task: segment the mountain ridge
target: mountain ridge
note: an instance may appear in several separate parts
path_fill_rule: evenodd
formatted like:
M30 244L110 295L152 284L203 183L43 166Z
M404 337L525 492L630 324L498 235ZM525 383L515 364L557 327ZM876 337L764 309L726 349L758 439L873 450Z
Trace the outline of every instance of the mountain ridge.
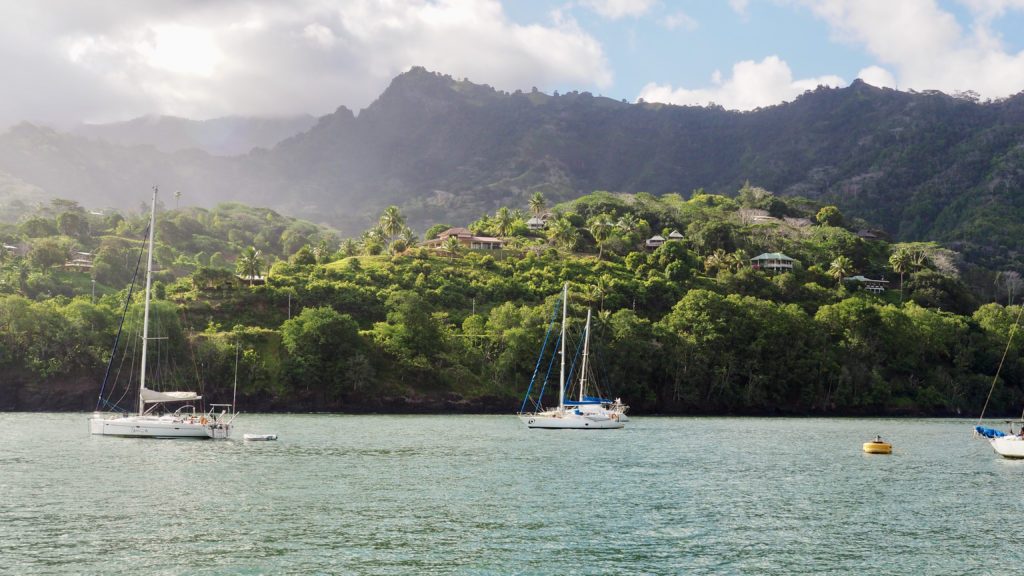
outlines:
M194 150L167 153L144 147L129 148L19 125L0 136L0 170L52 197L73 197L86 204L134 206L154 182L183 192L183 202L207 205L224 200L260 204L355 235L372 224L386 205L397 204L419 231L436 222L462 226L503 205L523 208L531 194L541 191L553 202L566 201L595 190L689 195L696 189L733 196L748 181L782 196L801 196L835 205L867 220L900 240L941 240L980 258L1017 258L1024 248L1024 207L1019 206L1024 173L1024 93L992 103L934 92L904 92L870 86L858 80L845 89L820 87L789 102L748 112L729 111L717 106L698 107L624 102L587 93L506 92L417 67L396 77L375 101L357 114L343 106L272 147L225 158Z

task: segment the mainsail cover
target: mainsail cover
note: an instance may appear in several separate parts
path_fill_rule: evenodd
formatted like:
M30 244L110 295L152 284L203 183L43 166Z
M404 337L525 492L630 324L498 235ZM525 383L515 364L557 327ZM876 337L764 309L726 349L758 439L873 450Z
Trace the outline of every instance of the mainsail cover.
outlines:
M177 391L163 392L152 390L144 387L141 392L142 398L145 403L173 402L198 400L202 398L194 392L184 391Z

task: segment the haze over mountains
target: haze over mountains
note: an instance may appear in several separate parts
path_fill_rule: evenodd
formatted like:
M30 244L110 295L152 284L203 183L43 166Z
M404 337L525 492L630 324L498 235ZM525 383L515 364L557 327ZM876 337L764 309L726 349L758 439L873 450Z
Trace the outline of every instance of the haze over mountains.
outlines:
M900 240L939 239L980 257L1016 254L1024 241L1022 183L1024 176L1024 94L985 104L967 95L951 96L936 92L911 93L875 88L858 81L845 89L820 88L786 104L740 113L716 107L686 107L624 102L577 92L549 95L529 89L508 93L418 68L396 77L376 101L357 115L343 107L310 125L280 123L270 140L292 133L279 143L227 157L239 149L185 149L165 130L156 143L143 134L145 120L66 134L23 123L0 135L0 207L14 199L69 198L89 208L118 207L135 210L153 185L182 193L181 203L209 206L221 201L241 201L335 227L354 236L372 224L385 206L397 204L419 232L435 222L462 226L503 205L525 208L530 195L539 190L555 203L597 190L689 195L696 189L733 196L746 181L784 196L796 195L832 203ZM245 130L255 131L255 121L239 121Z
M282 140L307 130L317 122L311 114L291 117L266 118L252 117L229 117L200 121L164 116L148 116L124 122L104 124L80 124L70 131L74 134L125 146L150 145L163 152L171 153L195 148L219 156L233 156L248 153L254 148L271 148Z

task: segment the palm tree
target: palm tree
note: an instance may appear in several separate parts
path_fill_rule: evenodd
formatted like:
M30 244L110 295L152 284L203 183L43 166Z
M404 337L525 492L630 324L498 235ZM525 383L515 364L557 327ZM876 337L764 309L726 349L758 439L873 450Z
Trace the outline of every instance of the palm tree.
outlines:
M528 205L533 214L539 217L543 214L546 208L547 201L542 192L538 191L532 195Z
M904 275L908 270L911 264L911 256L909 252L906 248L901 247L889 257L889 262L893 269L894 273L899 274L900 280L900 300L902 303L903 297L903 285Z
M452 261L462 249L462 245L456 236L448 236L445 240L441 242L441 250L449 254L450 261Z
M719 248L710 254L708 256L705 260L704 265L706 273L710 274L712 270L718 271L717 270L728 267L727 261L728 259L728 255L724 249Z
M832 261L829 270L829 274L833 277L837 279L837 283L841 285L842 279L848 276L853 268L853 262L847 257L841 255Z
M738 250L728 254L725 259L725 262L729 270L733 272L737 272L749 263L749 259L747 253L743 250Z
M180 190L176 190L173 195L176 201L176 210L179 208L180 198L182 196L182 192Z
M379 221L379 225L382 231L390 238L399 235L405 226L405 218L401 213L398 207L392 205L385 209Z
M399 235L399 239L401 239L405 243L407 247L412 247L418 243L418 238L412 229L406 226L402 230Z
M616 224L626 235L633 233L636 229L638 225L638 220L635 215L628 213L620 217Z
M614 225L609 215L605 214L600 214L592 220L589 230L594 237L598 244L599 248L598 260L601 260L603 253L603 245L609 236Z
M514 220L511 210L507 206L503 206L497 210L496 216L497 232L499 236L503 237L508 235Z
M356 254L359 250L359 246L357 241L351 238L346 238L341 242L340 251L347 256L352 256Z
M362 233L360 242L362 249L363 255L378 255L382 253L387 242L385 234L379 227L375 227Z
M566 218L560 218L554 222L548 232L549 238L554 241L560 244L564 250L572 250L576 243L577 239L577 233L575 227Z
M252 286L255 278L260 276L265 264L264 260L261 257L261 252L251 245L239 256L236 267L238 274L249 279L250 287Z

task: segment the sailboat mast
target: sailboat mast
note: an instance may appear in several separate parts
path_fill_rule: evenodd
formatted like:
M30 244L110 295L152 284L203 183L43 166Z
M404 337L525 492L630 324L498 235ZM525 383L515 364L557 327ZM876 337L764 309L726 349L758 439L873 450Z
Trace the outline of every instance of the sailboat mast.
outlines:
M149 227L149 242L147 262L147 268L144 306L143 329L142 351L140 375L140 383L138 413L141 415L145 412L145 405L143 397L143 392L145 388L146 369L148 338L149 309L150 299L153 255L155 228L155 217L156 203L158 188L154 185L153 190L151 209L151 215Z
M565 381L565 347L566 325L567 293L568 283L566 282L563 288L562 306L563 313L561 331L561 362L560 371L559 394L559 410L564 409L566 379Z
M586 324L584 342L582 364L581 363L579 401L584 402L584 396L585 382L589 349L589 344L591 321L591 310L588 308L588 312Z

